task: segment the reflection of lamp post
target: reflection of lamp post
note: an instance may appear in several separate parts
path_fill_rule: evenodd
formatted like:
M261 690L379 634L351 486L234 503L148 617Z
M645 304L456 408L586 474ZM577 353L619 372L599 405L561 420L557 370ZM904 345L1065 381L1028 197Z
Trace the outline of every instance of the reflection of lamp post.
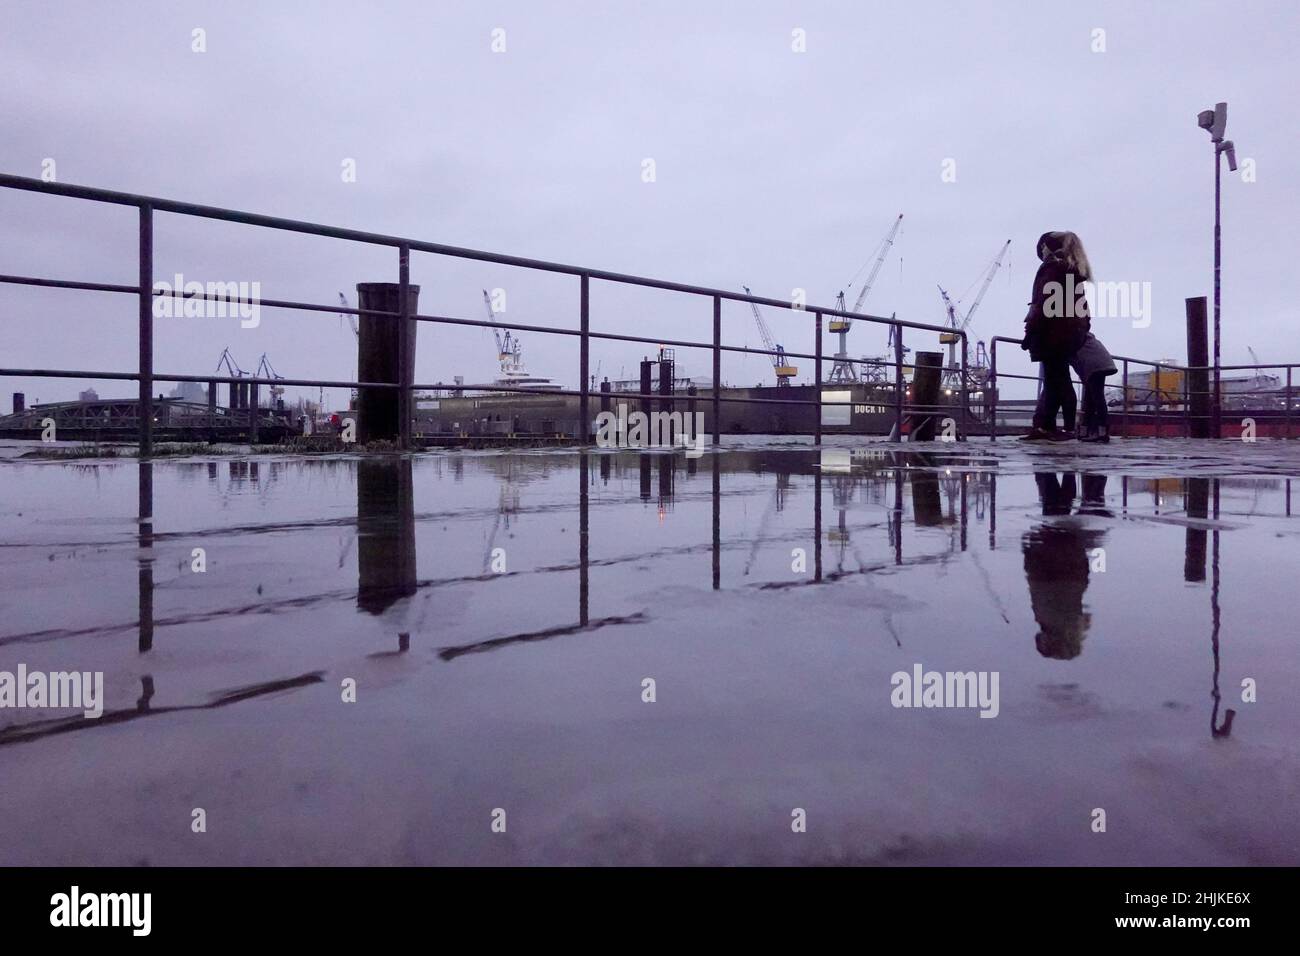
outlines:
M1220 438L1221 408L1220 361L1220 283L1221 261L1221 222L1220 218L1221 176L1220 155L1227 153L1230 171L1237 171L1234 143L1224 140L1227 116L1227 102L1220 102L1211 110L1201 111L1198 115L1198 125L1209 132L1215 147L1215 213L1214 236L1214 288L1213 292L1214 326L1213 362L1214 370L1214 407L1213 411L1214 437Z

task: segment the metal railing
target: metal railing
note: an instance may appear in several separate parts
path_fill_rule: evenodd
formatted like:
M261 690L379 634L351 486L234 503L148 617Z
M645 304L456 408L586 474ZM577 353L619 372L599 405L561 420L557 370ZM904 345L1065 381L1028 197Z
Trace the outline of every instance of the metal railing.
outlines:
M1296 400L1292 392L1293 370L1300 368L1300 363L1263 363L1217 366L1218 372L1277 370L1285 372L1285 385L1280 398L1281 408L1224 404L1248 395L1266 397L1268 393L1224 392L1221 381L1216 382L1216 366L1190 366L1113 354L1112 358L1120 365L1120 384L1105 387L1121 391L1120 416L1124 433L1129 433L1133 414L1150 415L1154 437L1163 437L1162 431L1168 427L1166 415L1177 425L1177 434L1191 436L1197 431L1196 424L1203 423L1202 432L1221 438L1221 412L1236 407L1256 414L1266 412L1282 421L1284 438L1291 439L1293 411ZM998 378L1039 381L1038 376L999 372L997 361L997 345L1001 342L1021 347L1021 339L1005 336L994 336L990 343L989 373L986 382L991 401L987 400L989 438L997 439ZM1146 385L1130 385L1130 364L1152 369ZM1193 373L1204 373L1205 388L1193 388ZM1204 410L1197 412L1195 398L1205 398ZM1166 370L1174 380L1167 385L1160 380ZM1083 385L1080 380L1072 376L1072 384ZM1141 400L1130 400L1133 394L1141 394Z
M590 443L590 397L602 394L590 387L589 352L591 339L707 349L712 351L712 395L702 400L712 402L713 444L720 443L722 402L817 407L814 436L821 441L821 407L855 403L822 400L823 318L836 317L888 326L895 330L892 367L896 429L901 430L905 412L922 408L906 401L903 367L903 329L959 335L961 346L960 422L964 436L969 421L968 340L966 332L942 326L796 303L713 288L501 254L394 236L140 195L0 174L0 187L136 208L138 212L138 284L130 285L0 274L0 283L138 295L138 370L131 372L89 370L0 368L0 377L98 378L136 380L139 384L139 451L143 457L152 453L154 381L235 383L245 385L307 386L399 390L399 445L411 448L414 391L452 388L445 383L421 384L412 381L414 363L399 353L400 382L337 381L159 373L153 366L153 299L162 296L222 303L226 297L154 289L153 221L156 212L222 221L398 249L399 312L259 298L259 307L389 318L393 320L501 329L502 324L453 316L408 313L409 259L412 251L578 277L580 288L579 329L510 323L509 329L579 337L579 389L535 389L493 385L453 387L469 391L575 396L579 399L580 442ZM725 352L774 356L774 351L722 343L722 301L751 304L811 315L814 322L814 353L783 352L788 357L814 361L816 399L721 397L721 356ZM712 303L712 340L706 341L677 340L590 330L590 284L597 281L644 287L710 299ZM618 392L618 397L668 402L696 400L679 394ZM856 365L881 365L876 359L846 359Z

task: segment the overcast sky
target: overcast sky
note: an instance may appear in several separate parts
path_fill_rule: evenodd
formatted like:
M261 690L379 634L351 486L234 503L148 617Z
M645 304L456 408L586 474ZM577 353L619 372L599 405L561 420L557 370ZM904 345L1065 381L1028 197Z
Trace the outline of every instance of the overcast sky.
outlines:
M0 170L38 178L51 158L57 180L210 204L600 268L787 298L796 287L826 306L869 258L897 214L905 214L903 232L863 308L916 321L944 320L936 282L970 302L979 276L1007 238L1012 250L971 324L980 338L1019 334L1035 263L1033 241L1046 229L1073 229L1083 238L1099 280L1151 283L1152 323L1097 319L1093 330L1117 353L1184 360L1184 297L1211 293L1213 152L1196 112L1226 99L1239 158L1254 160L1255 182L1224 172L1224 362L1295 358L1297 211L1300 174L1294 47L1300 20L1296 3L691 2L127 3L0 0ZM157 277L260 282L263 296L330 303L362 281L397 280L393 251L160 214L155 227ZM132 283L136 280L134 211L0 189L0 273ZM0 367L134 368L136 304L130 296L23 288L0 285ZM250 371L264 352L285 377L350 378L356 353L351 332L336 316L265 310L255 330L230 319L158 320L155 369L205 375L225 346ZM421 311L483 318L482 287L506 289L508 316L522 323L577 323L577 280L415 254ZM678 338L710 338L709 301L596 283L592 295L594 328ZM487 330L421 326L416 380L488 380L497 372ZM524 334L528 368L576 387L575 340ZM8 413L12 390L43 401L74 397L87 381L5 380L0 408ZM645 348L619 342L592 349L602 375L631 377ZM787 349L812 351L808 318L769 309L766 316ZM761 345L748 309L729 303L723 335L733 344ZM736 385L772 380L762 357L727 358L723 378ZM851 354L882 353L884 329L855 326ZM681 353L685 373L709 374L707 352ZM1000 362L1003 371L1029 371L1022 352ZM101 395L130 394L130 384L96 383ZM355 161L356 182L344 182L344 161ZM907 344L938 347L915 333Z

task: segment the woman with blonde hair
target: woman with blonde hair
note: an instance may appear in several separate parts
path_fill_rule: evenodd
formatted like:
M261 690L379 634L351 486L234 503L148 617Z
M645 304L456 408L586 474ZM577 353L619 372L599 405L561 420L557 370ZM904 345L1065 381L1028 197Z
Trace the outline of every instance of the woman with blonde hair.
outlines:
M1091 268L1081 242L1072 231L1045 232L1038 240L1037 249L1041 264L1036 274L1021 347L1042 365L1042 387L1028 440L1067 440L1074 437L1077 402L1070 376L1070 361L1087 339L1090 329L1090 318L1084 285L1092 279ZM1056 429L1056 415L1059 410L1062 414L1064 429Z

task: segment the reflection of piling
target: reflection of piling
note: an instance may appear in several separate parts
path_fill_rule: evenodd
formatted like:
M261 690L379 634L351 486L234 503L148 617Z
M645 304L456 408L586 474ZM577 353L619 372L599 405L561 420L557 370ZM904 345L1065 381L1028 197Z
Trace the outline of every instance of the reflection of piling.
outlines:
M361 460L357 463L358 607L372 614L380 614L402 598L416 593L416 553L413 496L412 464L409 459L392 461Z
M1207 539L1207 530L1188 527L1185 531L1185 555L1184 580L1190 583L1206 581ZM1187 478L1186 482L1185 497L1185 509L1188 517L1203 519L1207 518L1209 505L1209 480L1205 478Z
M153 464L147 461L140 461L138 467L138 545L139 549L138 568L138 653L146 653L152 649L154 630L153 526Z
M913 522L918 527L926 527L941 526L944 521L939 478L934 472L915 468L910 471L909 478L912 490Z
M401 310L400 285L396 283L358 283L357 288L360 313L358 327L358 381L398 385L404 381L413 381L416 334L415 323L397 317ZM378 440L399 441L402 434L402 409L406 404L396 388L360 388L358 398L357 440L362 444ZM419 285L408 285L407 314L417 314ZM402 373L402 356L406 364L405 377Z
M672 455L662 453L658 458L658 490L659 504L664 505L671 504L673 497L673 467L674 459Z
M721 539L720 530L720 456L715 454L712 458L712 486L711 490L712 504L712 588L717 591L720 587L720 543ZM717 308L715 298L715 317Z
M588 626L589 620L589 457L585 451L580 454L579 478L580 482L579 499L579 620L581 626Z
M651 496L651 464L650 457L647 453L642 453L638 456L639 472L639 493L642 501L649 501Z

